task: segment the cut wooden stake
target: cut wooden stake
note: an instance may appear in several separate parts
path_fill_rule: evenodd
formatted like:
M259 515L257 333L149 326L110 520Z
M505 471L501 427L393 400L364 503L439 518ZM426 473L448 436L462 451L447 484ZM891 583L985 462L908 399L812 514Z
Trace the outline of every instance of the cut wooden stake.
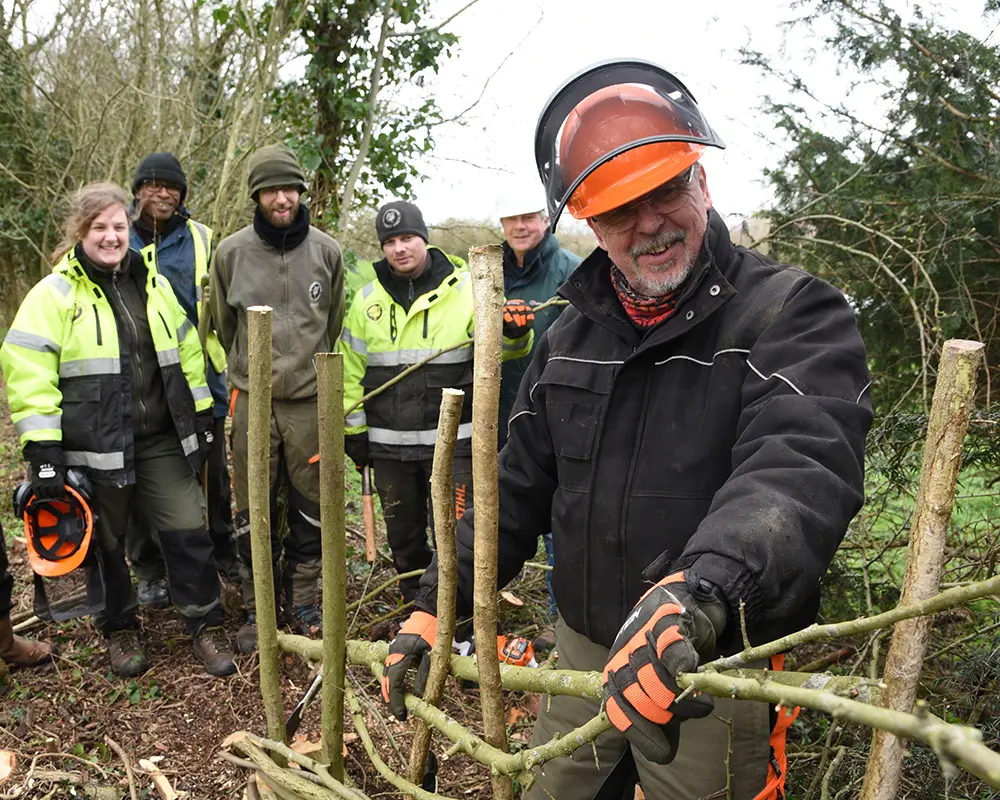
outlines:
M494 652L497 628L498 484L497 444L502 343L503 289L502 248L496 245L470 248L469 259L474 305L474 379L472 433L473 486L475 526L473 609L480 691L485 741L504 752L508 750L499 664ZM509 777L494 773L491 782L494 800L513 800L513 787Z
M275 593L271 551L270 478L269 470L272 379L272 309L267 306L248 307L248 474L251 556L254 566L253 573L260 672L260 685L269 739L285 741L285 719L280 684Z
M322 609L324 658L322 696L322 759L329 767L329 773L337 781L343 782L344 776L343 754L346 624L346 537L344 513L344 419L342 414L344 390L342 354L322 353L315 356L318 382L318 420L319 434L323 604Z
M152 781L157 792L163 800L177 800L181 797L172 787L169 780L157 766L151 761L147 759L143 759L138 762L140 767L147 772L148 776Z
M976 378L984 347L980 342L950 339L944 344L929 419L919 487L911 526L901 605L918 603L937 594L945 561L945 545L961 463L962 449L975 394ZM927 649L932 621L925 617L901 622L895 627L884 671L882 699L885 707L895 711L912 712L923 661ZM897 735L878 729L874 733L861 796L863 800L893 800L898 793L904 755L904 743Z
M464 391L445 388L442 394L431 478L438 572L436 639L431 654L431 664L423 698L434 706L440 702L449 670L451 647L456 625L455 595L457 584L457 550L455 540L455 521L453 498L453 467L454 453L464 400ZM409 777L411 782L419 786L422 782L430 739L430 727L422 720L417 720L411 747Z

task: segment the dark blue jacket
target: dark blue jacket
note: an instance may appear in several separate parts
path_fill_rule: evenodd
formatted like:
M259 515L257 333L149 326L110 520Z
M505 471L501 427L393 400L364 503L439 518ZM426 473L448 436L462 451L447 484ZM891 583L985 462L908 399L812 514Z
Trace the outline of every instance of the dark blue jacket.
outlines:
M523 269L517 266L515 254L507 243L503 243L504 259L504 285L505 297L509 299L521 299L534 304L541 304L555 296L559 287L565 282L580 263L580 257L560 247L558 240L553 234L547 233L539 246L525 254ZM503 446L507 438L508 422L517 395L520 382L530 363L533 353L545 331L555 322L562 310L563 306L555 306L544 310L537 315L533 324L535 335L532 351L522 358L505 361L502 365L499 416L499 446Z
M157 243L157 267L160 274L167 278L184 312L193 325L198 326L195 274L195 253L192 233L186 223L172 228ZM214 400L213 415L217 418L226 417L228 409L228 399L225 374L216 373L210 361L207 365L207 382ZM147 244L134 225L130 232L130 246L138 251ZM182 206L177 213L187 221L189 214Z

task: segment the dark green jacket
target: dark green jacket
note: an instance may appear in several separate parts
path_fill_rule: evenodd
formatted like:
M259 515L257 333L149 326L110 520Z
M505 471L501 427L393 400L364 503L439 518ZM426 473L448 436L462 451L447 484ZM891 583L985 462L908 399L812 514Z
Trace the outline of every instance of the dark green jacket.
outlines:
M580 257L560 247L558 240L553 234L547 232L540 245L526 254L523 268L519 268L513 251L507 243L503 243L504 259L504 283L505 297L509 299L522 299L533 304L541 304L555 296L559 287L565 282L580 263ZM508 422L521 380L529 365L534 351L544 332L556 321L564 306L555 306L544 310L536 316L533 327L535 333L533 349L524 357L506 361L502 364L499 415L499 446L503 446L507 438Z

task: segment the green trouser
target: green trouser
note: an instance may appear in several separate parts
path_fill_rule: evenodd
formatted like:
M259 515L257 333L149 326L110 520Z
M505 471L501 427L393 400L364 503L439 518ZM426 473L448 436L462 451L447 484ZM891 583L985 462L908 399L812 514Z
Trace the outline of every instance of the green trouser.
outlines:
M104 552L106 592L106 606L98 621L104 632L135 626L136 597L124 553L124 535L130 516L135 513L153 532L154 539L164 555L172 600L193 633L204 625L221 625L223 621L219 580L213 564L213 543L203 521L204 501L201 489L175 433L171 431L135 441L135 484L123 487L94 485L93 492L98 515L94 533Z
M277 593L284 586L287 603L294 606L315 605L321 569L321 550L318 461L309 462L318 452L317 398L296 401L272 401L270 424L269 479L271 518L271 555ZM255 602L249 530L248 445L247 439L248 407L248 392L235 390L230 406L232 419L231 440L237 511L234 520L238 549L244 565L241 572L244 598L248 611L255 611ZM280 537L277 496L283 478L288 488L287 533L282 541ZM284 579L280 582L276 571L283 549L285 557Z
M752 800L764 789L770 753L768 704L716 698L714 714L702 719L687 720L681 726L678 754L669 766L654 765L633 750L640 785L650 800L704 800L713 799ZM534 772L538 780L524 796L528 800L585 800L594 796L628 745L624 736L613 729L599 736L592 746L579 747L570 757L553 760ZM585 723L599 713L600 704L595 700L556 696L541 698L539 715L534 727L531 747L538 746ZM609 650L573 630L559 617L556 624L556 648L559 655L557 668L601 672L607 663ZM730 750L730 729L725 719L732 721L731 794L727 795L727 756Z

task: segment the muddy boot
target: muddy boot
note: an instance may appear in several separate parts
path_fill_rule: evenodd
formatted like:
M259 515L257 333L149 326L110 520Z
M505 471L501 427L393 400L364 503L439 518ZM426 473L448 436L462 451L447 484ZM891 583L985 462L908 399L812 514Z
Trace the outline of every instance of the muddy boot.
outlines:
M137 596L139 604L144 607L155 608L166 608L170 603L169 593L166 579L162 578L148 581L140 578L137 582Z
M217 676L227 676L232 674L237 670L233 658L233 652L224 629L220 626L206 627L200 629L193 637L193 651L210 675Z
M27 640L15 635L11 621L8 616L0 620L0 659L9 665L14 666L32 667L46 662L51 659L52 649L48 643Z
M237 632L236 641L236 648L238 652L246 654L255 652L257 648L257 630L255 613L249 613L247 621Z
M134 628L113 631L107 636L109 655L113 672L120 677L135 677L142 674L149 669L150 663L142 648L138 630Z
M304 635L314 638L318 638L322 636L322 615L319 607L315 604L296 606L292 609L293 622L296 628Z

